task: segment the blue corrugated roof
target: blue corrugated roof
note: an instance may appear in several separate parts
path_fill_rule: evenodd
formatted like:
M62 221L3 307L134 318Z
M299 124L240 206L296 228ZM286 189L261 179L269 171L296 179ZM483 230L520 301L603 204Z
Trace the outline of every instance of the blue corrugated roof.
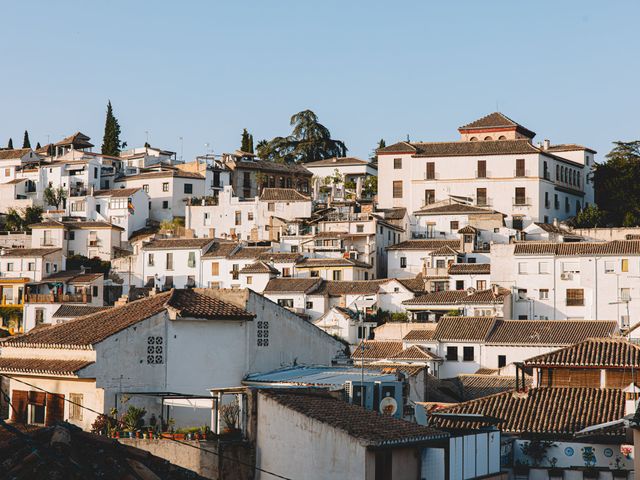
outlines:
M281 385L285 384L319 386L342 386L347 381L360 381L362 377L362 373L360 369L356 367L337 367L315 366L297 366L293 367L287 367L269 372L250 374L243 380L243 384ZM364 369L365 381L397 381L396 374L383 374L376 370L372 370Z

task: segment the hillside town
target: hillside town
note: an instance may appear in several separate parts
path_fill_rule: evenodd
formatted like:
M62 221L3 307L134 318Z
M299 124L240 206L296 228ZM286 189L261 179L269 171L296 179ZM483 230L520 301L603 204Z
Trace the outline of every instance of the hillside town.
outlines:
M109 154L80 130L44 146L17 148L0 148L0 388L0 470L12 478L94 478L325 479L329 478L462 480L519 478L634 479L634 442L640 439L638 372L640 368L640 226L584 226L580 219L596 208L597 151L585 145L537 139L535 131L498 111L476 118L461 118L456 141L381 143L369 159L336 154L303 162L274 161L268 147L253 149L253 138L243 134L241 148L224 154L205 153L189 161L162 146L122 147L116 130ZM54 454L61 477L44 477ZM106 453L82 466L97 448ZM133 469L130 477L109 476Z

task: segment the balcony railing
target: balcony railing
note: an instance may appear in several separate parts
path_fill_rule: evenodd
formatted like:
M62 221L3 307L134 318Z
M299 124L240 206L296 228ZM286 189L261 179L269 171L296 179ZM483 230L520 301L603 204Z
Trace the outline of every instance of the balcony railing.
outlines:
M42 238L40 242L40 246L45 247L51 247L55 246L55 241L54 243L53 239L47 238Z
M435 276L448 277L448 268L446 267L428 267L424 270L426 270L426 276Z
M96 247L100 245L100 240L96 239L89 239L88 242L88 246L91 247Z
M512 197L513 206L527 206L532 204L531 199L530 197Z
M527 177L530 175L530 171L529 170L521 169L518 169L514 170L514 177Z
M90 303L92 298L90 294L61 294L61 295L50 293L48 294L27 294L25 300L28 303Z
M70 197L80 197L87 196L88 192L89 191L85 188L71 188L70 191Z
M487 207L492 206L493 202L493 199L491 198L483 198L481 197L476 199L476 206L485 207Z
M424 172L424 180L438 180L440 177L439 173L435 173L432 175L430 175L426 172Z
M476 170L475 173L475 177L478 178L487 178L491 177L491 172L484 170Z

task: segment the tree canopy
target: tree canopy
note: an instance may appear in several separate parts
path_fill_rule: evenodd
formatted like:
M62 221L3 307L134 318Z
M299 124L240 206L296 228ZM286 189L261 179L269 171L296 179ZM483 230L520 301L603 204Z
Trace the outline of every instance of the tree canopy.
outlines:
M601 219L604 224L614 226L636 226L640 224L640 140L628 142L614 142L614 147L606 157L606 161L596 166L594 176L596 202L601 212Z
M240 150L247 153L254 153L253 136L253 135L248 132L246 128L244 128L242 133Z
M44 193L44 198L48 205L55 206L57 210L67 197L67 191L61 186L55 189L51 184L45 188Z
M20 231L29 231L31 225L42 221L43 209L38 206L29 206L19 211L11 207L8 209L5 217L4 228L6 230L15 232Z
M31 148L31 146L28 131L26 130L25 129L22 148Z
M121 142L120 137L121 130L117 119L113 113L113 109L110 101L109 100L107 107L104 135L101 149L101 153L105 155L119 156L121 149L126 146L126 142Z
M343 141L332 139L329 129L320 123L316 114L310 110L304 110L293 115L290 120L290 124L293 128L291 134L286 137L276 137L269 141L262 140L257 146L258 154L262 159L285 163L303 163L335 157L342 157L346 155L347 149Z

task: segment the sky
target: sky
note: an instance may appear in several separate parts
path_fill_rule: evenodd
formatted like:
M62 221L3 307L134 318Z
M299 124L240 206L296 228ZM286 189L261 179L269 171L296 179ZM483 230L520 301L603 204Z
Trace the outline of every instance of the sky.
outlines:
M595 149L601 161L614 141L639 139L640 37L637 33L640 5L639 1L427 1L267 0L245 1L137 1L5 0L2 6L3 21L0 37L0 143L4 147L10 136L19 148L26 128L33 144L58 140L78 130L90 136L100 150L107 102L110 98L122 129L121 138L131 146L142 146L148 137L150 144L175 151L187 161L200 154L229 152L239 148L242 129L247 128L257 141L290 134L289 118L296 112L311 108L336 139L344 140L351 155L367 158L381 137L389 144L409 137L413 141L456 141L458 127L497 109L537 133L535 141L550 139L552 143L579 143Z

